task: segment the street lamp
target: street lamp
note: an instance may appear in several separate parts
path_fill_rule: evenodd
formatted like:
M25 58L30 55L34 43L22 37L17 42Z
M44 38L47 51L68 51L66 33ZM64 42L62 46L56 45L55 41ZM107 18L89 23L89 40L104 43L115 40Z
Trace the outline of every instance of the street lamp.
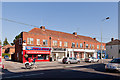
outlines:
M84 57L86 58L85 47L85 41L84 44L84 54L85 56Z
M102 27L101 29L101 60L102 58ZM110 19L109 17L106 17L103 21Z

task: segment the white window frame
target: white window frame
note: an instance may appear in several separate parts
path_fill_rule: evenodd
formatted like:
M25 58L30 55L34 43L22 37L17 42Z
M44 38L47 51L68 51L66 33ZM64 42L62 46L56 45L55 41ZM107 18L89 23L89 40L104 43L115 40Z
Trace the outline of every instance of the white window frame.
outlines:
M68 42L64 42L64 47L68 47Z
M53 40L53 46L57 46L57 41L55 40Z
M46 41L44 38L43 42L44 42L45 40L45 44L43 43L43 45L46 46L48 45L47 39Z
M78 42L76 45L77 49L78 47Z
M80 48L83 48L83 44L81 42L80 44Z
M33 45L33 38L27 38L27 44L29 44Z
M40 45L40 39L37 39L37 45Z
M86 46L87 50L89 46L87 43Z
M97 49L99 49L99 45L97 45Z
M62 45L62 41L60 41L59 44L60 48Z
M74 48L75 47L75 43L73 41L72 43L72 47ZM74 43L74 47L73 45Z

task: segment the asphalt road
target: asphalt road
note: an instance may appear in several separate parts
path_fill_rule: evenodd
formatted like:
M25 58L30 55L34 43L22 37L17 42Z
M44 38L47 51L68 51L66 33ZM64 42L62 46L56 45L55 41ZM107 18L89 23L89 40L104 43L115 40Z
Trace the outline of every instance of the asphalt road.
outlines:
M64 64L56 63L55 64L53 63L52 62L51 66L55 65L57 66L52 69L48 67L50 67L50 65L46 65L47 69L43 69L35 70L36 71L32 70L28 70L23 72L24 71L20 72L11 72L8 70L7 69L3 71L2 78L5 79L26 79L41 78L46 80L52 78L60 78L58 79L62 78L60 79L67 78L77 78L90 80L90 79L94 80L93 79L97 80L95 79L104 80L120 80L120 73L118 72L106 72L104 68L105 64L101 63L88 63L72 64L69 65L67 64L64 65ZM62 67L58 67L61 66L62 64L63 66ZM43 64L44 66L44 63ZM70 67L67 67L68 66Z

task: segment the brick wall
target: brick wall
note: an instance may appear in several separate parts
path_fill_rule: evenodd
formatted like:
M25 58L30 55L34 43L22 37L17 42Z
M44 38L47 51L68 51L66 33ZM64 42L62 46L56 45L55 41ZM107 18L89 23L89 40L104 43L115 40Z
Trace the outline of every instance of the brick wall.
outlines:
M100 49L101 43L99 42L86 41L82 40L71 39L59 37L46 35L37 34L25 32L23 32L23 40L26 40L26 44L27 42L27 38L33 38L33 40L34 44L32 45L28 45L27 43L27 46L37 46L37 39L40 39L40 43L41 45L39 46L44 47L50 47L50 41L51 41L51 46L53 47L62 48L71 48L72 46L72 42L76 43L75 44L75 47L73 48L77 48L76 45L78 42L78 49L80 49L80 43L82 43L83 44L83 48L84 50L84 41L86 46L87 43L89 46L88 50L89 48L90 50L90 44L95 46L94 50L95 49L97 49L97 45L99 45L99 51ZM47 40L48 41L48 45L46 46L43 45L43 39ZM58 45L57 46L53 46L53 40L56 40ZM68 42L68 47L64 47L64 42ZM62 47L59 46L60 41L62 41ZM101 44L105 47L105 43ZM51 38L51 40L49 39L50 36Z

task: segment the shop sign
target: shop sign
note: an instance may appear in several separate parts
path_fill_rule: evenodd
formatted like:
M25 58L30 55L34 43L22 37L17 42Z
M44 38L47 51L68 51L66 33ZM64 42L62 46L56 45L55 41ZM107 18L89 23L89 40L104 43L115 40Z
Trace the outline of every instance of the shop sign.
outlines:
M50 51L51 49L50 48L40 47L32 47L28 46L24 49L27 50L39 50L46 51Z
M64 48L53 48L54 51L66 51L66 49Z

